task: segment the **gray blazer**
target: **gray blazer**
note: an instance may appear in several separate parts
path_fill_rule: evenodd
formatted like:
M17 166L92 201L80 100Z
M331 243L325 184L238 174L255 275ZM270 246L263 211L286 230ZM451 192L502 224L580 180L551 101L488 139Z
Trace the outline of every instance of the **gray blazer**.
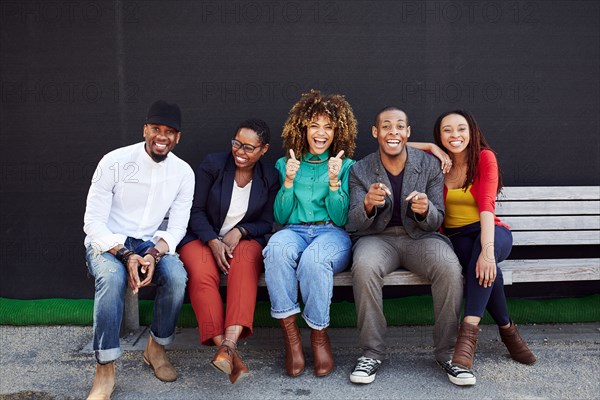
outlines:
M370 154L354 164L351 169L349 182L350 190L350 197L349 220L345 228L355 237L381 233L386 227L392 216L393 207L399 205L401 209L404 228L410 237L417 239L427 236L434 236L442 238L449 243L448 239L437 231L444 220L444 209L443 190L444 180L439 161L433 156L425 152L406 146L407 160L405 164L401 199L393 199L387 196L384 207L376 208L374 215L369 218L364 210L364 198L371 184L379 182L391 187L386 171L381 161L379 151ZM410 210L409 203L404 200L413 191L426 193L429 201L428 215L422 221Z

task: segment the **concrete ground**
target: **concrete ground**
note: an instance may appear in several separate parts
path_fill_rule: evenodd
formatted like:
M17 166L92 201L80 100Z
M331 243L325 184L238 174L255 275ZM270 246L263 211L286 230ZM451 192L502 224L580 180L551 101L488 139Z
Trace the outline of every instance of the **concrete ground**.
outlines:
M176 339L168 353L179 374L178 381L171 383L159 382L143 362L141 353L147 340L147 331L123 341L124 354L117 363L117 386L112 399L329 399L600 399L600 323L587 324L535 325L520 326L521 334L539 359L534 366L520 365L509 358L494 326L482 325L474 369L478 383L471 387L458 387L449 383L445 374L433 360L431 326L390 328L388 335L389 359L384 362L374 383L367 385L352 385L348 377L359 354L356 329L330 329L330 335L337 367L329 377L317 378L312 373L308 330L302 332L307 359L307 369L299 378L290 378L284 374L282 341L279 329L255 328L255 335L239 344L240 353L251 371L250 376L237 385L231 385L226 376L210 367L209 363L216 349L199 345L196 329L178 330ZM0 326L0 399L84 399L91 387L95 365L90 345L92 327L55 326L51 327L32 326L28 327Z

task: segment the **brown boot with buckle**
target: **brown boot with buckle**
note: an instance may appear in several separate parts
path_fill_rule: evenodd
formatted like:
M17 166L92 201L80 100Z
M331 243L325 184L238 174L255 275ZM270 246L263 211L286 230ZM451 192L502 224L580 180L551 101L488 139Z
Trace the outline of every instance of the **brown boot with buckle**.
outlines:
M152 368L155 375L158 379L164 382L171 382L177 380L177 374L175 369L168 359L163 345L156 343L153 339L152 335L149 335L148 343L143 354L143 358L146 364L147 364Z
M219 347L211 363L214 368L228 375L232 374L233 364L233 360L235 352L236 344L233 340L228 339L224 339L222 343ZM234 345L231 346L225 343L226 341L230 342Z
M525 364L532 364L536 362L536 357L529 349L521 337L516 326L513 321L510 321L510 326L506 328L499 327L499 331L502 341L506 346L512 358L516 361Z
M304 371L305 365L305 360L303 352L301 334L296 322L296 314L279 320L283 333L285 353L285 366L287 374L292 377L299 376Z
M311 329L311 348L313 353L314 373L317 377L322 377L330 374L334 367L334 362L329 339L327 332L327 327L321 330Z
M473 361L478 337L479 330L478 326L469 323L463 322L460 326L459 332L456 343L453 357L452 358L452 363L467 369L471 369L473 365Z
M249 374L249 370L242 360L236 350L233 356L233 368L231 374L229 375L229 379L232 384L239 382L245 378Z
M114 361L106 364L97 363L95 376L92 388L86 400L109 400L115 388L116 376Z

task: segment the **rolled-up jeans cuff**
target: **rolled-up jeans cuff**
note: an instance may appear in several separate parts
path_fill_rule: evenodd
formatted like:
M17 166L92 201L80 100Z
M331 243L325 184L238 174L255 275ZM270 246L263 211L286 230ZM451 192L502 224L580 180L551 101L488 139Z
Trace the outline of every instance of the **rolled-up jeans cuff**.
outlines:
M300 313L300 308L294 308L294 309L282 312L277 312L271 311L271 316L276 319L283 319L296 314Z
M161 338L157 337L150 329L150 334L155 342L163 346L166 346L170 344L174 341L174 337L175 335L174 333L168 337L166 338Z
M112 348L114 349L99 350L95 350L95 357L98 362L103 364L111 362L119 358L122 354L122 350L119 348Z
M325 324L321 325L317 324L309 319L308 318L307 316L303 314L302 316L305 321L310 328L316 330L322 330L328 327L329 326L329 322Z

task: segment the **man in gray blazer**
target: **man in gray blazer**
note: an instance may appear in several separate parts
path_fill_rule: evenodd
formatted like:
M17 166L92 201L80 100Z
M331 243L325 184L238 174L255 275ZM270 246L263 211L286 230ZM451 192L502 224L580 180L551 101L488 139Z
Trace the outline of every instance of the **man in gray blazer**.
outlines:
M360 343L362 354L350 376L352 383L370 383L374 381L377 370L386 357L385 338L387 326L383 310L382 289L384 276L402 267L431 280L435 320L434 334L435 358L444 369L453 383L461 385L471 385L475 383L475 378L471 371L454 366L451 362L458 329L459 315L463 292L461 266L447 238L438 232L444 218L443 177L439 161L425 152L406 146L410 133L407 114L395 107L386 107L377 116L371 133L378 141L379 149L356 163L351 169L350 180L350 200L349 221L346 227L354 239L352 272L354 297L356 306Z

